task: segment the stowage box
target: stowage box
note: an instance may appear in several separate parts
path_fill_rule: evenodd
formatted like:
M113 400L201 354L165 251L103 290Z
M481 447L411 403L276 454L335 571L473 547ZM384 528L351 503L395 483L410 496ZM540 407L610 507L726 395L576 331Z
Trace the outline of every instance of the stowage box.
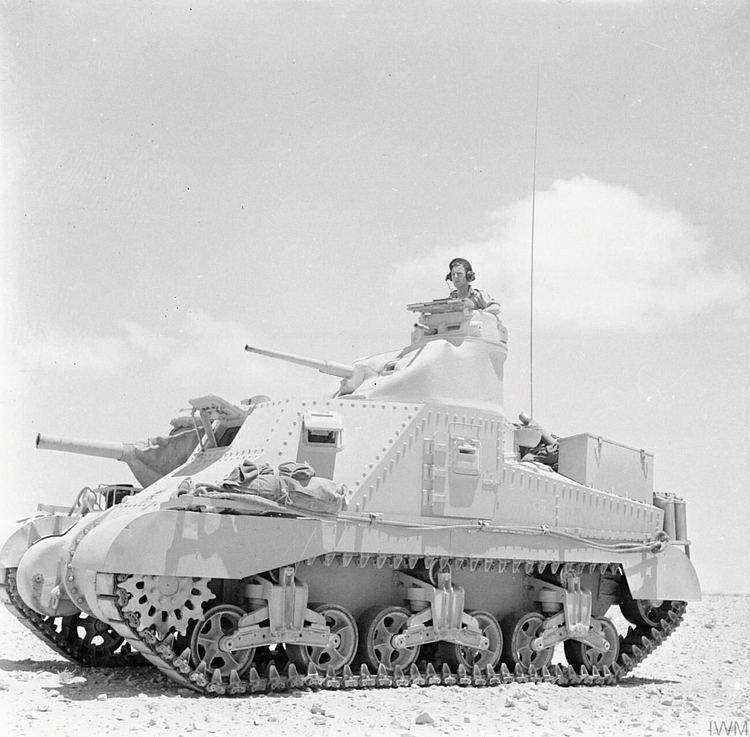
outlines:
M637 501L651 504L653 497L653 454L641 449L637 449L586 433L559 438L559 473L585 485L623 497Z

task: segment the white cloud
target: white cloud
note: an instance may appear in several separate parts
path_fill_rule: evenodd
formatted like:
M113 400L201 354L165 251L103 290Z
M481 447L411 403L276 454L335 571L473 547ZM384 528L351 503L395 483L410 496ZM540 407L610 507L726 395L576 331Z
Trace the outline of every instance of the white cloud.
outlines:
M177 348L179 342L177 336L154 332L132 321L121 320L117 324L121 331L125 333L125 338L129 347L140 355L159 357L166 357Z
M237 355L249 335L249 330L238 323L227 321L218 321L199 311L194 311L189 315L166 326L164 330L156 331L134 322L122 320L117 322L117 329L112 335L90 335L49 330L18 345L15 358L18 365L28 371L53 370L73 370L100 376L113 375L143 363L158 362L158 372L167 378L178 378L186 374L195 375L209 373L226 366L227 354Z
M244 344L256 342L252 331L238 322L217 320L198 310L163 325L158 331L131 321L119 321L111 335L88 335L50 330L17 343L11 361L10 372L29 391L35 378L42 375L66 382L94 380L100 385L120 386L133 393L157 391L158 387L184 387L193 397L205 392L217 393L234 402L256 393L284 396L294 393L295 388L310 383L310 370L267 359L255 360L243 351Z
M170 345L162 370L166 377L180 383L188 380L205 379L226 373L230 366L237 365L242 359L242 349L251 336L251 330L236 322L216 320L201 311L192 311L179 326L179 335L170 336Z
M42 335L30 337L17 344L11 360L20 370L32 373L62 371L77 371L88 374L100 376L114 375L135 363L138 358L138 351L126 335L92 336L48 330Z
M534 266L534 321L540 329L656 331L713 311L722 311L727 322L747 320L749 288L744 279L729 267L713 264L710 239L687 221L686 217L652 197L642 196L632 190L580 176L573 179L556 181L549 190L537 193L535 208ZM443 274L451 257L461 255L470 260L478 274L476 285L499 297L506 315L525 320L529 310L531 235L531 198L491 213L491 236L484 241L434 249L435 267L416 260L403 264L396 273L397 289L408 283L422 289L422 294L434 291L435 273Z

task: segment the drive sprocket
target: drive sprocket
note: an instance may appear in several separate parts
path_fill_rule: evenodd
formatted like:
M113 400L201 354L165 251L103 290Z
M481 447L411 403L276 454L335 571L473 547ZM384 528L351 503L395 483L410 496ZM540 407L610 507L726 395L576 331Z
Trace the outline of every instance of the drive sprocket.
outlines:
M200 578L153 575L133 575L118 583L130 596L128 600L122 607L122 611L131 621L131 625L140 632L151 627L163 639L171 630L185 636L190 622L202 618L203 605L216 596L209 588L209 578Z

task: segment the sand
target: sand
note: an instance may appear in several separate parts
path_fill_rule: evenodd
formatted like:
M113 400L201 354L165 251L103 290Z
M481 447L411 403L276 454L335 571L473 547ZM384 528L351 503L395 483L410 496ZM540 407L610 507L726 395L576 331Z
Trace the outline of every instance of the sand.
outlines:
M307 692L208 699L181 688L150 667L107 669L80 668L57 656L2 607L0 622L5 634L0 644L0 708L6 733L15 737L79 737L91 735L131 735L160 733L176 737L200 734L251 737L255 735L395 737L428 735L532 735L543 737L670 735L750 735L750 648L747 643L746 623L750 622L750 596L711 595L689 606L683 623L676 632L629 676L616 686L560 687L544 684L515 684L485 688L442 687L332 692Z

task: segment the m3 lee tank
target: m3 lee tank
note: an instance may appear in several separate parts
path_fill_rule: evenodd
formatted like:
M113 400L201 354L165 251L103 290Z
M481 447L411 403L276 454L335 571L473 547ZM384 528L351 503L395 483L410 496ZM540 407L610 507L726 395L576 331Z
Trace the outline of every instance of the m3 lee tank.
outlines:
M262 396L238 407L212 395L192 401L192 425L142 447L38 437L37 446L126 460L145 489L122 486L83 490L70 512L42 506L43 514L23 524L0 551L0 596L9 609L57 651L83 664L128 664L144 657L177 683L205 693L231 694L304 687L357 688L447 683L479 686L538 679L563 685L615 683L652 652L680 623L688 601L700 599L699 583L689 557L683 500L654 491L652 454L587 434L553 439L525 416L514 424L503 409L503 369L507 354L507 332L496 316L466 309L458 299L408 305L418 315L409 346L347 365L246 347L248 351L299 363L342 378L339 390L331 397L272 400Z

